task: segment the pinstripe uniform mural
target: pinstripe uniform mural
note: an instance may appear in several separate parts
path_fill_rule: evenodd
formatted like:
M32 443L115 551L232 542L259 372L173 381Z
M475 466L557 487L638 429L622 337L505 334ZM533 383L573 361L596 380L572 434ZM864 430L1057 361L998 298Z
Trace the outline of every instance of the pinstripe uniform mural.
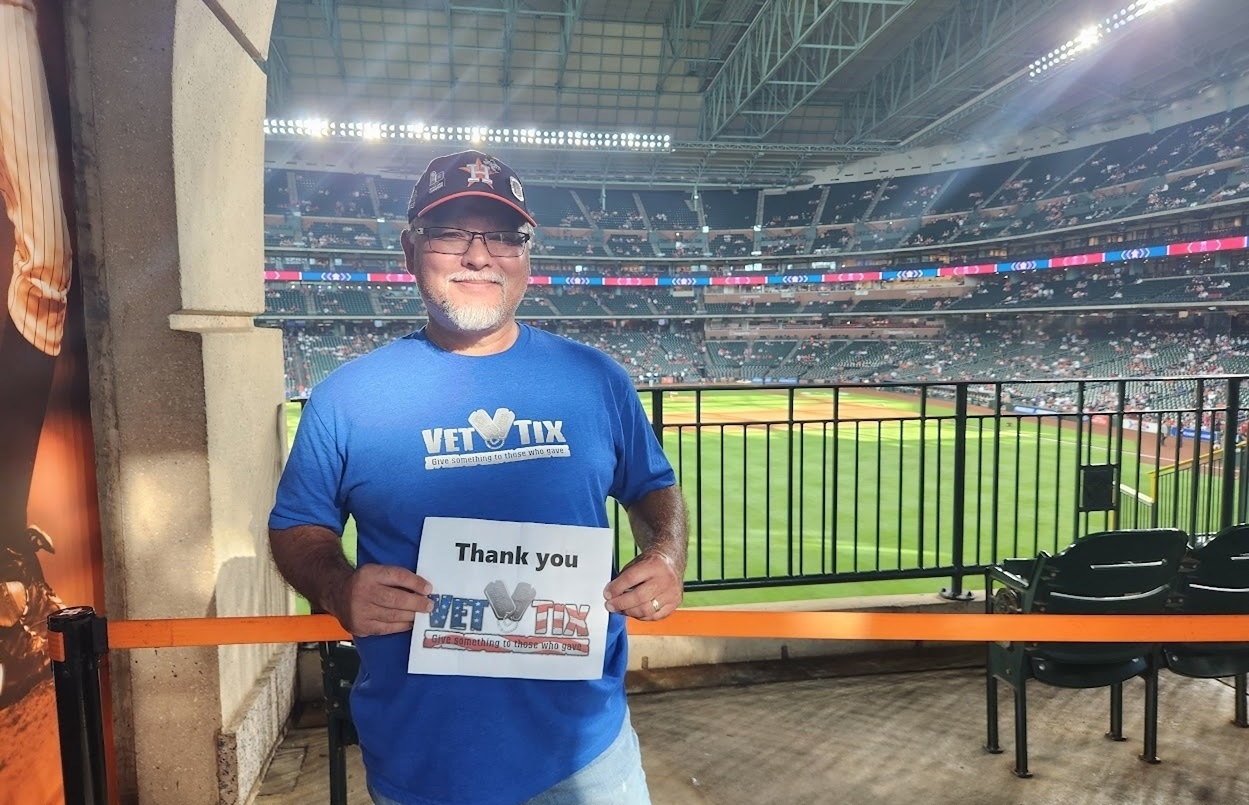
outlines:
M14 271L6 297L10 317L24 338L49 357L59 354L63 335L71 256L68 228L60 191L57 155L48 94L36 33L35 11L30 0L0 0L0 191L16 237Z
M14 247L6 298L7 315L0 338L0 645L0 709L15 703L46 674L46 616L61 605L44 575L39 553L52 553L53 541L42 529L27 522L27 510L36 455L52 386L55 357L61 352L71 268L69 230L61 192L59 164L47 84L36 27L36 12L32 0L0 0L0 198L13 227ZM6 275L8 266L0 266L0 279Z

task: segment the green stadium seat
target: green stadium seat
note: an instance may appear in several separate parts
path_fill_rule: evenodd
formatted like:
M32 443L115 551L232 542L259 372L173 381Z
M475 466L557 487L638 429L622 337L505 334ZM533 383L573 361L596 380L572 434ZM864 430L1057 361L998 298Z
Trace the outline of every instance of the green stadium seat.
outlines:
M1177 611L1187 614L1249 614L1249 524L1241 523L1224 529L1203 544L1191 550L1181 565L1177 589ZM1161 663L1175 674L1195 678L1234 678L1235 710L1233 723L1242 728L1249 727L1247 711L1246 679L1249 674L1249 643L1200 643L1162 646Z
M986 571L986 607L988 612L1074 614L1162 614L1166 611L1187 546L1187 536L1176 528L1100 532L1086 536L1054 556L1042 551L1035 559L1010 559ZM986 676L987 751L1001 753L998 737L998 681L1008 684L1014 692L1016 776L1028 778L1026 685L1029 679L1062 688L1111 688L1111 739L1122 740L1122 683L1140 675L1146 682L1145 747L1143 759L1156 758L1157 686L1156 646L1150 644L1094 643L991 643L988 648Z

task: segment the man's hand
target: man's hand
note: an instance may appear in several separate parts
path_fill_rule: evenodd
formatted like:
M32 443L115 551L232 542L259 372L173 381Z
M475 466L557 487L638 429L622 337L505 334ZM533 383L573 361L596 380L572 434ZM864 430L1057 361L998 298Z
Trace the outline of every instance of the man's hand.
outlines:
M683 579L686 567L688 544L688 521L685 504L680 491L675 485L651 491L626 508L635 542L642 550L604 590L607 610L643 620L653 621L665 618L680 606L683 595Z
M683 580L674 560L657 548L649 548L634 558L605 589L606 608L611 612L619 612L639 620L656 621L665 618L680 606L683 595Z
M349 575L343 584L327 598L326 607L347 631L356 636L392 634L412 630L416 612L429 613L433 608L433 601L428 597L432 590L432 585L422 577L404 568L366 563Z
M344 555L338 534L324 526L301 525L281 530L270 529L270 544L276 565L288 582L315 606L334 615L345 629L354 635L373 635L392 634L411 630L416 612L431 612L434 604L428 596L432 591L432 584L403 567L369 564L354 569Z

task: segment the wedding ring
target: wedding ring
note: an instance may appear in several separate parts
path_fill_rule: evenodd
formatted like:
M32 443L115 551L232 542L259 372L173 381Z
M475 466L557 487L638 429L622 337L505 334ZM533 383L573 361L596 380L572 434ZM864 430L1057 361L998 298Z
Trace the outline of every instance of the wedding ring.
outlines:
M652 599L651 603L654 611L657 612L663 607L658 599Z

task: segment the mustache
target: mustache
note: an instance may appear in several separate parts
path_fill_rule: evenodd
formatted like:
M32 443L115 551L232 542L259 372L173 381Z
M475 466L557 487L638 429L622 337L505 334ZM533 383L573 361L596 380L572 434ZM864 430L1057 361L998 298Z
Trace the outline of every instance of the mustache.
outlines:
M447 282L467 281L490 282L500 285L505 285L507 280L500 274L492 272L474 271L460 271L446 277Z

